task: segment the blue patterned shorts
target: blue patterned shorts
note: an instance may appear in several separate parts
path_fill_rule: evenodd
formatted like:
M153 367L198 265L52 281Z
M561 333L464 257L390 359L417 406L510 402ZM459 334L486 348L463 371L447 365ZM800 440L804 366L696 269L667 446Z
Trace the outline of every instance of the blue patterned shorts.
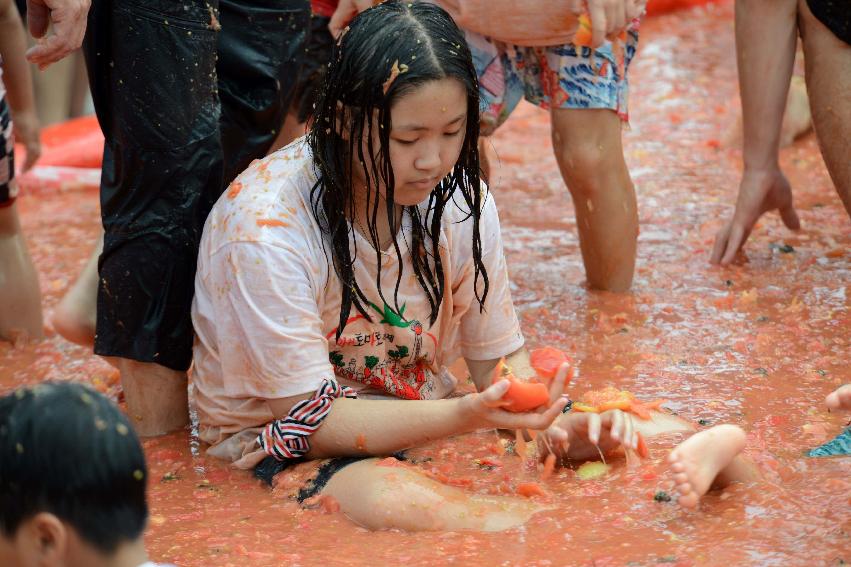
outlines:
M529 47L506 44L469 31L466 36L479 80L482 109L481 120L482 135L490 135L504 122L523 98L544 109L556 108L577 109L585 108L614 110L624 121L628 120L627 102L628 94L627 70L636 50L638 39L638 25L636 21L626 35L626 40L607 41L595 50L570 44L545 47Z
M13 203L17 195L17 185L14 179L14 147L10 111L5 97L0 97L0 207L8 206Z

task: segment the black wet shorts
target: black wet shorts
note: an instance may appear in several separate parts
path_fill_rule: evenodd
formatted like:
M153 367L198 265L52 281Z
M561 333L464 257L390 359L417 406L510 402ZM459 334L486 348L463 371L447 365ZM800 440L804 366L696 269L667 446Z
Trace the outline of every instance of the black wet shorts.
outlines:
M808 7L815 17L823 24L839 39L847 44L851 45L851 0L807 0Z
M262 157L273 142L291 102L294 80L300 70L310 15L309 0L93 0L84 47L94 105L105 139L100 209L106 238L100 260L95 353L157 363L175 370L187 370L191 360L193 333L190 315L199 242L206 217L226 185L254 159Z
M14 202L17 192L14 177L14 146L12 132L11 114L5 96L0 97L0 208L9 206Z
M311 19L310 26L310 35L306 45L304 61L296 85L291 108L298 118L299 122L306 122L313 115L315 102L322 88L328 66L334 46L334 39L328 28L329 18L314 14Z
M339 457L325 460L320 464L314 477L307 482L305 486L299 489L296 500L301 503L321 492L333 476L348 465L373 457ZM269 455L254 468L254 476L263 481L268 485L272 486L275 475L299 463L305 462L306 459L295 459L283 461L278 460ZM407 461L404 450L393 454L394 458L401 461Z

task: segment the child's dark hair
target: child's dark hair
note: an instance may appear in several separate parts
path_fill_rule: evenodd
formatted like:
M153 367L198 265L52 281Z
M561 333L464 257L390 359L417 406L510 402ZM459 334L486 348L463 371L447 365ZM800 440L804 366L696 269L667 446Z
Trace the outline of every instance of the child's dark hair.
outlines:
M126 417L114 404L96 391L76 383L47 383L33 387L20 389L0 399L0 530L9 536L13 536L23 522L41 512L49 512L73 527L83 540L106 555L114 553L120 544L138 539L143 532L147 518L146 488L147 472L142 447Z
M398 263L402 265L400 246L395 237L399 228L394 211L394 175L389 158L391 107L396 100L426 82L448 78L457 80L466 90L467 118L465 136L459 158L451 173L433 190L424 213L416 206L405 207L413 223L410 247L415 277L426 294L431 307L430 322L435 323L444 294L444 269L439 252L439 237L444 206L459 193L473 224L474 289L481 310L490 284L483 264L479 221L485 194L480 187L479 157L477 147L479 132L479 103L478 84L470 53L463 34L444 10L430 3L389 0L358 15L337 42L307 138L318 170L318 181L310 195L315 216L330 241L333 267L343 286L337 339L342 334L353 304L359 313L372 320L366 308L368 301L355 279L353 267L357 252L351 254L348 218L354 218L353 171L356 163L364 164L367 198L373 205L367 223L379 267L376 282L380 282L381 252L375 227L378 211L377 187L382 184L386 192L386 210ZM399 313L398 295L402 274L399 269L392 302ZM373 142L373 118L378 126L378 148Z

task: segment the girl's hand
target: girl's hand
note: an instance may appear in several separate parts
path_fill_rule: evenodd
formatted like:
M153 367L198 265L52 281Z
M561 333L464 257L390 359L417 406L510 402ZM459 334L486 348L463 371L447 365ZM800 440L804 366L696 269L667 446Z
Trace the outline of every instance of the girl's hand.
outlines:
M12 118L14 133L16 141L24 145L26 152L26 157L23 165L22 172L26 172L33 167L41 154L40 129L39 121L35 112L32 111L20 112L13 112Z
M601 451L604 453L622 445L627 448L636 449L638 444L638 434L634 427L631 415L616 409L599 414L595 413L576 412L565 414L559 418L543 435L539 436L539 455L544 456L551 452L555 453L558 457L579 460L588 460L598 457Z
M543 406L529 412L510 412L500 408L504 402L503 398L509 388L510 384L508 380L501 380L479 393L467 395L460 399L462 416L469 421L473 430L493 428L500 429L523 429L544 430L551 426L567 404L567 399L562 396L569 369L569 365L564 364L557 373L550 387L550 402L548 406Z

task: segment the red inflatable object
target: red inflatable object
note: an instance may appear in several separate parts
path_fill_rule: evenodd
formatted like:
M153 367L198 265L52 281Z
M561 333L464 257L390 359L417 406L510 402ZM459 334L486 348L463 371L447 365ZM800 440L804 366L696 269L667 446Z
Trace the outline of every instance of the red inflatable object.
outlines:
M95 190L99 188L101 173L100 168L89 168L54 166L42 166L40 161L32 169L17 178L22 194L31 194L48 195L76 191Z
M658 15L681 9L695 7L695 6L718 2L720 0L648 0L646 7L646 15L651 16Z
M53 166L79 168L101 168L102 161L104 138L95 115L70 120L43 128L41 132L42 154L36 165L41 166ZM22 148L16 146L16 164L23 164L24 153Z

